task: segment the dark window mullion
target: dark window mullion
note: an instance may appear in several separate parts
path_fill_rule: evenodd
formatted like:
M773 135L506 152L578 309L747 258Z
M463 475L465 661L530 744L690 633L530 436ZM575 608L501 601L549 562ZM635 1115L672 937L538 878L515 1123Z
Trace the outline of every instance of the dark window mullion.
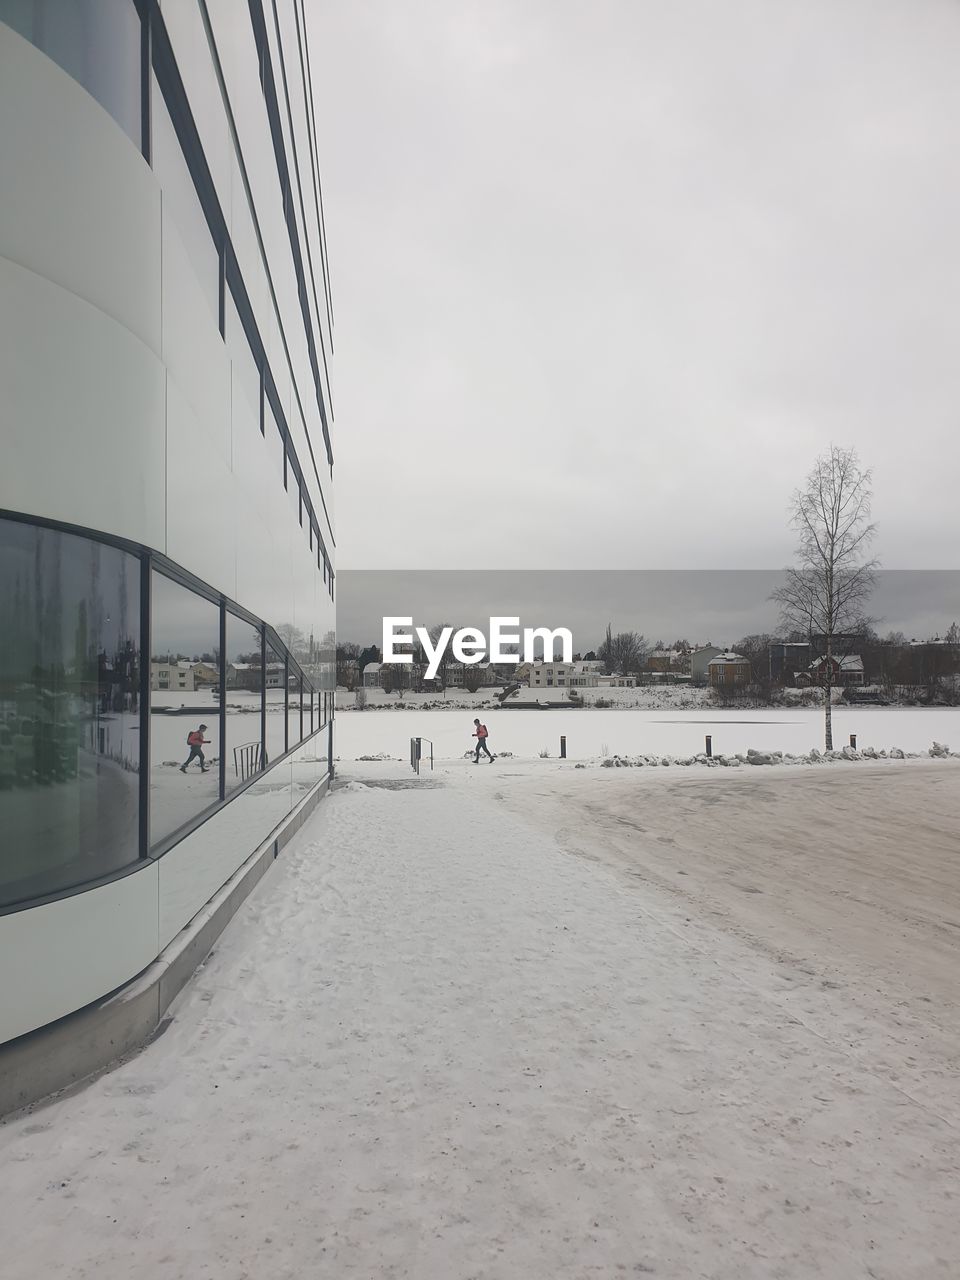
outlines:
M152 5L146 0L140 8L141 18L140 83L141 95L141 151L147 163L152 165L151 75L152 61L152 42L150 12Z
M218 303L219 313L218 317L219 331L222 338L226 341L226 255L225 246L221 245L219 251L219 298Z
M284 752L289 751L289 703L290 659L289 654L285 649L283 661L284 695L283 701L284 715Z
M149 857L150 738L151 626L151 559L148 553L141 557L140 598L140 674L139 685L140 707L139 742L140 749L139 804L139 858Z
M219 797L222 802L226 796L226 747L227 743L226 730L226 619L227 615L225 601L221 598L220 612L219 691L220 756L219 777Z
M261 768L266 767L269 763L266 746L267 742L266 729L266 657L267 647L265 626L260 625L261 645L261 713L260 717L261 725Z

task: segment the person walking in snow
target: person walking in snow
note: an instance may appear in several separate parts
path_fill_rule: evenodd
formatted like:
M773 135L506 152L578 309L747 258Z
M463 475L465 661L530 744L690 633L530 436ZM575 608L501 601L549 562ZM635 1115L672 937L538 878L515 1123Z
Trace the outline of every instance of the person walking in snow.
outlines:
M187 737L187 743L190 749L189 757L180 768L181 773L186 773L187 767L195 758L199 759L201 772L207 772L202 746L210 742L204 738L204 732L208 726L200 724L197 730L191 731Z
M479 763L481 749L492 763L494 758L490 752L487 745L488 729L482 724L479 719L474 719L475 729L473 736L477 739L476 749L474 758L475 763Z

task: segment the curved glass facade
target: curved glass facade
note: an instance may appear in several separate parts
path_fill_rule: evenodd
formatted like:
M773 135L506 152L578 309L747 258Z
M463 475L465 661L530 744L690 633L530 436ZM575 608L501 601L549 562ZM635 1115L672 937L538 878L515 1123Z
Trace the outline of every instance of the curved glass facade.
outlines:
M0 861L0 905L52 893L111 874L139 857L141 590L139 559L115 548L77 536L4 519L0 523L0 606L6 620L0 631L0 830L4 831Z
M0 0L0 19L50 57L89 92L109 113L137 145L141 145L141 18L132 0Z
M305 740L327 728L332 677L330 654L290 626L282 639L263 623L242 615L211 589L178 580L176 567L147 552L132 553L99 539L19 520L0 518L0 607L7 621L0 632L0 910L74 890L124 871L144 857L158 857ZM311 759L326 759L326 742L320 738Z

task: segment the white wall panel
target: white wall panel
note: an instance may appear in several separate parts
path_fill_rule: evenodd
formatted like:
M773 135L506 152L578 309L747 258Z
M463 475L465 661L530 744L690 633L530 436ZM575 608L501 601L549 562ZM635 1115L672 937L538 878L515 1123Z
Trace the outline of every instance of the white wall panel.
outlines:
M281 31L281 46L287 71L287 86L299 174L303 203L302 215L298 197L297 214L303 247L305 268L308 276L308 301L313 320L318 356L322 366L321 338L325 344L326 309L320 249L320 233L314 196L315 188L306 110L306 90L297 35L296 0L277 5ZM310 286L309 271L311 264L315 288Z
M164 382L162 365L147 347L102 311L21 266L0 258L0 432L4 441L4 458L0 473L0 506L92 528L158 547L164 545Z
M159 862L159 939L161 948L167 945L210 899L282 821L291 808L291 762L284 761L272 769L197 830L171 849Z
M54 281L103 310L158 354L160 349L159 193L150 170L135 146L100 104L62 69L0 21L0 180L3 186L0 226L0 254Z
M177 64L221 205L225 211L230 207L230 157L232 150L228 121L199 6L196 0L176 0L161 5L161 11ZM236 3L234 22L250 22L245 4Z
M230 360L215 320L211 314L178 231L171 219L164 217L162 228L163 254L163 306L162 355L165 364L193 409L204 432L226 462L230 457Z
M34 1030L98 999L122 985L148 966L158 954L158 871L156 863L145 863L138 871L103 886L26 911L0 916L0 972L7 976L0 986L0 1043Z
M236 527L232 472L217 440L207 432L172 376L167 377L167 422L168 494L166 552L172 559L218 590L235 598L237 589Z
M317 456L326 460L314 383L306 344L287 230L283 219L278 176L266 110L260 86L254 39L238 19L233 0L208 0L211 25L222 66L261 234L271 247L269 263L265 267L255 231L249 197L238 164L234 162L232 196L229 217L231 236L251 298L260 332L285 413L289 413L291 373L289 348L296 352L294 365ZM315 507L322 509L308 449L297 447L302 466L310 473L310 491ZM255 257L258 262L257 276L250 275L247 264ZM266 274L268 267L277 302L275 306ZM276 307L284 318L284 336L280 329ZM268 26L272 27L272 13L268 10Z
M234 154L231 160L231 202L226 214L232 243L258 328L262 335L266 334L268 324L274 316L272 298L262 255L238 160Z

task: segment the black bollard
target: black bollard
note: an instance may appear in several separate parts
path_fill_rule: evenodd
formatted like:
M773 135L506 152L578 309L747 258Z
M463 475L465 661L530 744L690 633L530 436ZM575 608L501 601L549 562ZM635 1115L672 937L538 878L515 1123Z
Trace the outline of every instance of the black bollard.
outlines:
M706 755L708 758L712 758L712 735L705 735Z
M566 756L566 737L562 735L560 737L560 758L565 760Z
M850 738L849 740L851 748L856 749L857 745L857 736L854 732L854 734L850 734Z

